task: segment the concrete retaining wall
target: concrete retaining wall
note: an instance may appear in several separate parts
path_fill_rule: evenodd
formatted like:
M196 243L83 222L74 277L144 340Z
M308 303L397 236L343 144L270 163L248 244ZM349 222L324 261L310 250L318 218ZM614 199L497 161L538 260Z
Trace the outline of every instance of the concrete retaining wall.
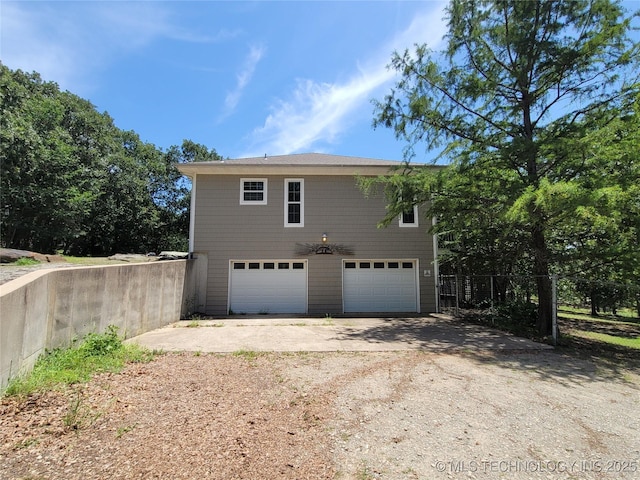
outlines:
M30 370L44 350L71 345L72 340L93 332L101 333L110 325L117 326L121 335L129 338L174 322L197 309L196 285L200 270L193 259L139 264L68 268L36 271L0 286L0 392L6 387L9 379Z

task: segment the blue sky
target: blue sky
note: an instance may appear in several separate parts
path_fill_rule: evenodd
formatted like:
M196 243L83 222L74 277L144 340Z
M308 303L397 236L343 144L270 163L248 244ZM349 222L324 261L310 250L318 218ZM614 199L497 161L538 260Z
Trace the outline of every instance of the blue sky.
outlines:
M164 149L188 139L216 149L219 154L233 158L306 152L317 152L400 160L404 143L397 141L389 129L372 129L373 109L371 99L382 99L397 78L386 68L394 51L412 47L416 43L425 43L438 50L445 27L443 17L444 2L379 2L17 2L1 1L1 60L8 68L39 72L43 78L92 102L100 112L107 111L120 129L135 130L142 139Z

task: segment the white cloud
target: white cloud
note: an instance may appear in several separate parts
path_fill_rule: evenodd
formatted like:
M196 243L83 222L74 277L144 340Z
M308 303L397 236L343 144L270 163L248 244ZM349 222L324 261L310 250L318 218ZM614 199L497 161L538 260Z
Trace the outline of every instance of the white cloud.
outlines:
M2 31L1 35L2 51L2 60L5 65L14 69L22 69L30 72L34 70L39 72L45 80L54 80L63 85L69 84L74 65L79 63L80 59L76 49L69 48L76 40L71 32L72 25L65 18L59 18L59 23L53 24L48 22L49 13L48 9L34 11L19 4L3 2L2 7ZM52 37L58 37L58 42L52 41Z
M260 151L272 152L272 154L285 154L300 151L308 148L317 141L333 142L343 130L350 113L367 102L371 91L391 78L393 74L385 70L359 74L343 85L317 83L310 80L298 80L296 88L291 99L279 103L265 121L264 126L257 131L258 136L269 138Z
M441 41L444 34L446 25L442 19L444 3L438 3L428 11L415 16L412 22L406 29L399 33L380 49L344 83L319 83L309 79L297 80L295 89L290 98L278 100L271 108L271 112L265 120L263 125L252 132L250 140L251 146L242 156L250 157L262 155L266 152L274 155L310 151L317 142L334 142L349 126L363 109L367 108L373 95L389 85L395 77L395 73L387 68L393 50L401 51L414 45L426 43L435 49Z
M167 38L187 42L210 43L222 41L238 35L238 31L221 30L211 35L200 35L173 23L171 11L156 2L61 2L51 3L29 2L2 2L2 31L1 35L3 64L11 68L39 72L45 80L56 81L61 87L82 95L91 89L90 80L103 71L120 56L143 48L159 38Z
M257 65L262 58L266 50L263 46L252 46L239 74L237 76L237 82L234 89L226 95L225 102L225 110L220 120L233 113L241 97L244 90L249 83L255 71Z

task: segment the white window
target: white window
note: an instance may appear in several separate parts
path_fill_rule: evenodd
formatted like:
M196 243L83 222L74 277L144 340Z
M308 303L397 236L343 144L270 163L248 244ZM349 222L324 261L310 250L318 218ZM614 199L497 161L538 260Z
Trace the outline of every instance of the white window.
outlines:
M284 197L284 223L285 227L304 227L304 183L303 179L285 179Z
M240 205L267 205L267 179L263 178L242 178L240 181Z
M399 224L400 227L418 227L418 207L414 206L409 210L404 212L400 215Z

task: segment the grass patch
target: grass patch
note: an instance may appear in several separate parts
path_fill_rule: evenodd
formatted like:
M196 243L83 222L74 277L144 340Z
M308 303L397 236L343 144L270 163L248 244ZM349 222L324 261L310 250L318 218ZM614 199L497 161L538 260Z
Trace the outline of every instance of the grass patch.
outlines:
M243 358L248 361L251 365L255 365L257 361L258 357L265 354L262 352L258 352L250 350L241 349L233 352L232 353L233 356Z
M94 373L105 372L119 372L127 362L148 362L154 357L155 353L134 344L123 344L116 326L109 326L104 334L90 333L80 342L75 342L71 347L49 351L39 358L30 374L10 380L4 395L27 396L32 393L54 389L62 386L85 382L91 379Z
M38 265L41 263L40 262L32 258L23 257L14 262L14 265L19 266L31 266Z
M110 260L106 257L79 257L69 256L63 255L64 260L70 264L91 266L94 265L104 265L123 264L128 262L117 260Z
M135 423L135 424L122 427L119 427L116 432L116 438L121 438L124 434L129 432L133 430L136 426L137 428L137 423Z
M632 322L640 322L640 321L633 309L627 308L619 308L615 314L609 312L605 313L601 313L597 316L592 316L590 310L583 308L572 307L564 305L558 307L558 316L569 316L572 318L584 319L598 321L606 321L606 319L616 321L624 320Z
M220 328L225 326L225 324L220 322L212 323L206 323L210 321L203 317L203 319L191 320L186 319L172 325L173 328Z
M630 316L618 317L611 315L601 316L595 317L588 314L568 312L564 310L558 310L558 318L572 319L589 322L631 325L638 326L638 320Z
M250 350L241 349L233 352L232 355L237 357L241 357L252 360L256 359L259 355L258 352Z
M572 335L613 345L640 350L640 337L633 338L616 336L603 333L577 330L571 330L568 334Z
M40 442L40 440L36 438L26 438L17 444L14 448L16 450L28 448L33 445L38 445Z
M84 396L80 391L76 390L74 396L71 398L66 412L62 419L64 426L69 430L78 432L78 431L92 426L107 410L107 406L102 409L97 408L89 404Z

